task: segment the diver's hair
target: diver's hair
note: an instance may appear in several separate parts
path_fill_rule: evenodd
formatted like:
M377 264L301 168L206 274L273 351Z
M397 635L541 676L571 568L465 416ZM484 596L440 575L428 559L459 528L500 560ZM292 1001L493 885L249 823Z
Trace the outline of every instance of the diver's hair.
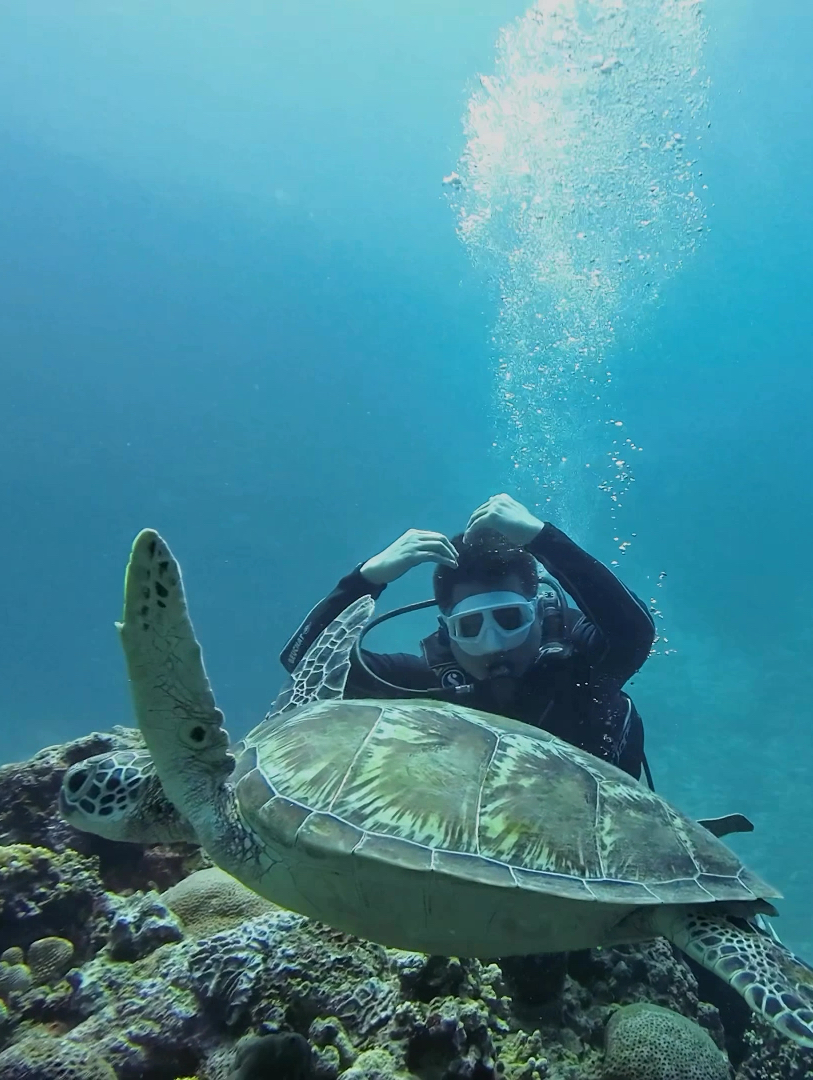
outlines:
M435 599L441 611L447 615L451 610L454 586L474 581L495 588L503 583L506 576L515 575L520 579L522 594L531 600L537 593L539 582L538 563L529 552L512 544L497 530L483 530L474 534L468 542L464 543L462 533L453 537L451 541L458 553L458 566L436 565L433 576L433 587Z

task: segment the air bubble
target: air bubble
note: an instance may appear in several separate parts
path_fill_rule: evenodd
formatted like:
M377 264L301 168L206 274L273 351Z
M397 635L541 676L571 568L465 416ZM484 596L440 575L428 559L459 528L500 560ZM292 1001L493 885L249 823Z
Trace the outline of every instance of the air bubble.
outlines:
M681 0L661 0L654 15L651 0L592 0L586 5L537 0L522 17L500 32L495 65L468 101L464 124L467 143L459 163L447 172L462 181L444 188L457 214L457 231L477 267L497 283L502 303L492 336L502 380L511 381L511 395L500 392L496 451L522 473L514 482L526 481L574 512L595 481L589 462L599 460L604 396L611 406L613 351L619 329L628 337L644 304L660 294L661 287L695 248L704 217L699 164L687 159L686 145L694 157L707 96L702 74L703 25L696 6ZM614 455L617 477L602 488L615 509L634 480L627 457L643 450L629 439L627 456ZM608 423L621 429L625 421L615 418Z

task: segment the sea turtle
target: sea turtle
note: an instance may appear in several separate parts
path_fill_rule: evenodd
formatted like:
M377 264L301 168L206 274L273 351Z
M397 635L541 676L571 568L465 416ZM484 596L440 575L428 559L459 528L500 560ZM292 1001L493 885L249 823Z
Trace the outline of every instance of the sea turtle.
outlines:
M617 769L539 729L452 704L429 701L341 700L353 644L374 609L370 596L351 605L313 644L270 715L231 751L188 614L180 570L163 538L146 529L134 541L126 576L122 638L136 716L151 758L104 755L96 772L91 761L74 766L65 777L61 800L68 819L81 828L125 839L173 840L196 837L220 867L266 898L336 928L391 947L444 955L487 956L568 951L665 937L734 987L752 1008L798 1044L813 1048L813 970L758 927L757 915L777 913L769 901L781 895L749 869L716 836ZM144 759L161 782L145 785Z

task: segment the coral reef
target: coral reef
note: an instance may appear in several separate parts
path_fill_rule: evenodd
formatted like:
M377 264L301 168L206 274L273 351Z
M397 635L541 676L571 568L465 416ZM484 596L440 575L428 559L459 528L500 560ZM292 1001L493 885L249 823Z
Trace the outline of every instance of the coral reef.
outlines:
M29 967L23 963L9 964L5 962L0 962L0 999L7 1000L11 994L26 992L33 984L33 979Z
M260 897L217 867L211 867L195 872L162 894L161 900L180 920L188 935L202 937L233 926L273 909L274 905Z
M759 1020L755 1020L745 1037L746 1050L745 1055L735 1074L735 1080L813 1080L813 1051L806 1051L784 1039L767 1024Z
M339 933L262 900L221 871L178 858L160 893L144 849L129 844L130 870L105 874L99 851L78 851L68 833L44 819L54 810L30 778L40 775L50 785L53 773L81 749L53 748L5 776L29 776L25 814L14 818L10 793L0 790L0 817L7 841L0 858L0 1080L263 1080L586 1080L725 1080L731 1071L724 1049L732 1043L715 1007L702 999L693 971L666 941L557 956L463 960L390 950ZM813 1054L791 1045L750 1015L737 1040L735 1080L813 1080ZM110 749L94 740L80 741L82 753ZM30 837L19 829L25 821L33 823Z
M180 941L184 935L179 922L154 891L138 893L119 902L111 927L106 951L113 960L134 961L147 955L163 944Z
M98 861L93 857L85 857L69 849L57 853L48 849L20 843L0 848L0 949L28 947L39 938L58 937L68 939L81 958L92 951L104 930L109 917L109 899L99 876Z
M34 983L38 985L51 983L58 980L67 973L72 964L75 950L73 944L65 938L53 936L38 939L33 942L28 950L27 963Z
M307 1080L312 1074L312 1050L307 1040L299 1034L289 1032L252 1037L241 1041L236 1052L233 1080L261 1080L272 1075L277 1080Z
M5 1080L115 1080L115 1073L106 1061L91 1050L71 1043L66 1039L41 1036L24 1039L12 1047L0 1053L0 1076Z
M676 1012L647 1002L620 1007L611 1017L606 1028L606 1051L603 1080L730 1080L730 1067L727 1058L705 1031L694 1022Z

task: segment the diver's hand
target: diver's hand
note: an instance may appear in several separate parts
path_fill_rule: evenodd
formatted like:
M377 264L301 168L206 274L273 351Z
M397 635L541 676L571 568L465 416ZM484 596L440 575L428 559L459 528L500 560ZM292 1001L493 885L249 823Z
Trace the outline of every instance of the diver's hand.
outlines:
M523 546L531 542L542 530L544 523L534 516L521 504L505 493L501 493L492 497L474 511L467 525L464 535L464 541L468 541L477 532L484 529L493 529L503 534L508 541L519 546Z
M399 578L409 570L422 563L432 562L453 567L457 565L457 553L451 542L444 534L422 530L410 529L380 553L365 562L361 568L361 575L373 585L382 585L387 584Z

